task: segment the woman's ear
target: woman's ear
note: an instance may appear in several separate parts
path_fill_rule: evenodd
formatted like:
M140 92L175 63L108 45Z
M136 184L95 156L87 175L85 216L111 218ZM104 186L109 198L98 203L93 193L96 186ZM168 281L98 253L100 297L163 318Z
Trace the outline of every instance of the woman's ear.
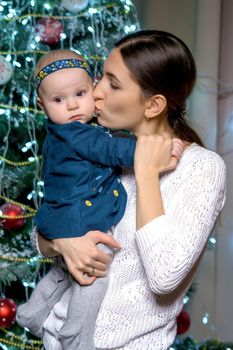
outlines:
M37 97L37 104L43 111L44 109L43 103L40 98L40 97Z
M151 119L160 115L162 114L167 107L167 101L165 97L166 96L161 95L157 94L159 95L155 95L149 98L146 102L145 116L147 120Z

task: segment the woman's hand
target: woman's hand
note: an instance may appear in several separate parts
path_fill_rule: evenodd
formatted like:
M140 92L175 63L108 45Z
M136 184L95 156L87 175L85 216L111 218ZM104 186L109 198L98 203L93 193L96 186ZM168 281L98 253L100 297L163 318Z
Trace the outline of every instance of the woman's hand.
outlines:
M101 277L107 275L108 266L110 261L110 257L95 246L99 243L103 243L113 248L119 249L121 248L118 242L114 238L99 231L89 231L86 235L82 237L66 238L54 239L50 241L50 246L55 255L62 255L65 261L69 271L78 282L82 285L88 285L92 284L97 277ZM96 275L88 277L88 275L92 275L94 270L95 274ZM40 244L40 238L39 241L39 246Z
M135 154L134 163L135 174L136 178L147 176L152 174L154 176L159 174L165 171L171 170L175 168L183 150L183 144L181 140L177 138L172 139L170 135L165 133L162 135L140 135L138 136Z
M181 140L177 139L172 140L170 136L166 134L162 136L158 135L153 135L147 136L143 135L138 137L137 142L134 162L135 174L137 189L137 194L136 225L138 230L157 217L164 215L165 211L164 210L160 189L159 173L175 168L179 159L183 149L183 145Z

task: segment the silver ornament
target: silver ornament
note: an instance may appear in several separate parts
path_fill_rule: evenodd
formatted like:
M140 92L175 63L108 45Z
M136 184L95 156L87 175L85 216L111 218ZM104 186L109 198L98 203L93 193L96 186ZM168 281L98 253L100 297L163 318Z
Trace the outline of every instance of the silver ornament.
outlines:
M4 57L0 55L0 85L4 85L5 84L12 78L13 72L13 68L10 62L6 61Z
M61 5L63 7L70 12L75 13L75 14L85 9L87 6L89 2L89 0L62 0Z

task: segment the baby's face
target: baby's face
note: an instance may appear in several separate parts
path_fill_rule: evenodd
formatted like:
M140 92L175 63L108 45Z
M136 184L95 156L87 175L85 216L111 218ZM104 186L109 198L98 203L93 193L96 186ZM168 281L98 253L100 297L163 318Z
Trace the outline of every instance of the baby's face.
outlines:
M74 121L78 121L82 123L86 123L92 119L95 109L95 105L93 97L93 84L92 80L86 71L80 68L66 68L50 74L42 81L39 91L38 103L44 110L49 119L58 124L70 123Z

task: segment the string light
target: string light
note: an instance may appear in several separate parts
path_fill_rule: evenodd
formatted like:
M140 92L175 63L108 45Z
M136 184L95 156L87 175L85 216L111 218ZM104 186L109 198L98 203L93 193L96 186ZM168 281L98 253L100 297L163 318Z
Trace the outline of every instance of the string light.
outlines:
M12 13L9 13L7 17L0 18L0 20L12 21L16 21L30 17L33 18L43 18L46 16L43 14L39 13L35 14L29 13L22 16L16 17L18 16L13 17ZM94 14L98 12L101 12L104 8L108 9L112 8L118 4L113 3L112 4L108 4L104 5L94 8L91 8L87 11L91 14ZM51 18L56 19L65 20L69 20L73 18L79 18L87 15L86 14L85 12L74 16L50 16Z
M50 10L51 8L51 7L47 2L45 5L44 3L44 7L46 10Z
M190 298L187 296L186 295L183 299L183 303L186 304L190 301Z
M21 66L21 64L19 62L15 61L13 61L13 66L15 66L20 68Z
M11 110L16 110L16 111L21 109L23 108L24 110L32 112L38 114L44 115L44 112L40 110L35 109L30 107L26 107L14 105L15 106L0 104L0 108L3 108Z
M212 237L208 240L212 243L211 244L215 245L216 243L216 238Z
M206 325L208 323L209 319L209 314L207 313L205 313L202 319L202 323Z
M93 14L97 13L98 10L95 8L89 8L88 12L91 14Z
M60 37L62 40L66 39L66 37L67 37L65 33L62 33L61 32Z
M26 25L28 23L28 19L26 18L24 19L23 19L21 23L24 25Z
M8 55L8 60L10 59L11 61L11 56L9 55L15 55L40 54L45 54L49 51L35 50L23 50L19 51L0 51L0 55ZM88 56L84 55L85 59L90 60L104 61L106 58L106 56L92 55ZM78 50L74 48L71 48L72 50L77 52L77 53L81 54L82 53ZM32 58L28 57L25 59L28 61L32 61ZM87 30L91 31L91 29L89 29ZM94 32L93 28L92 31L93 32Z
M36 196L36 192L34 190L32 191L27 195L27 199L30 200Z
M24 147L21 149L24 153L31 149L32 149L32 147L37 143L35 142L37 141L33 140L29 142L26 142Z

